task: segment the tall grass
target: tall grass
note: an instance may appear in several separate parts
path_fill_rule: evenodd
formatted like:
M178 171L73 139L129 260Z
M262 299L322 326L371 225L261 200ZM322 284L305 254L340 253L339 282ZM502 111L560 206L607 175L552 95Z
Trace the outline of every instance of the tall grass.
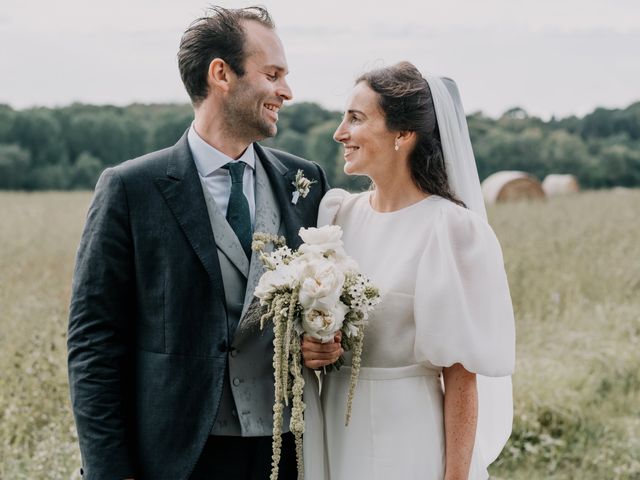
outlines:
M490 220L502 244L517 321L517 372L514 378L515 421L512 438L492 471L498 476L511 479L640 479L640 191L589 192L579 195L553 199L543 204L502 204L490 211Z
M0 478L10 480L70 479L78 477L79 455L69 401L66 370L66 331L67 313L74 256L90 198L89 193L42 193L38 194L0 193L0 457Z
M490 208L490 219L503 247L517 319L518 353L517 373L514 377L515 409L514 433L501 457L492 468L492 474L505 479L640 479L640 190L626 191L590 192L534 204L507 204ZM0 479L76 479L80 461L68 398L65 342L66 322L73 259L90 197L89 193L0 193Z

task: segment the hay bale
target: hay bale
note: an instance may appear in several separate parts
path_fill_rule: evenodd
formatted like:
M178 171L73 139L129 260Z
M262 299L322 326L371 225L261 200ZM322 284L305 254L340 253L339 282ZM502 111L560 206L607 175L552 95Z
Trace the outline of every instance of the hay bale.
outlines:
M482 190L485 203L490 204L501 202L524 200L541 200L545 198L545 194L538 179L528 173L519 171L501 171L493 174L486 178L482 183Z
M548 174L542 182L542 187L546 195L551 197L552 196L562 195L576 193L580 190L579 182L575 176L570 174Z

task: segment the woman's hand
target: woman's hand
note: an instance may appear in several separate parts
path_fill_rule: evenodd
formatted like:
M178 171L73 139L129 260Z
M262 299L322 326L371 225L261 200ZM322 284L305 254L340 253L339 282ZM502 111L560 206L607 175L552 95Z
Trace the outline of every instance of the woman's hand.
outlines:
M341 346L341 332L338 332L332 341L324 343L307 335L303 336L301 347L302 354L305 366L312 369L317 369L331 364L337 361L344 351Z
M445 480L466 480L468 477L475 439L478 404L477 395L476 374L468 371L460 364L455 364L450 367L442 369L445 389L444 404L445 450Z

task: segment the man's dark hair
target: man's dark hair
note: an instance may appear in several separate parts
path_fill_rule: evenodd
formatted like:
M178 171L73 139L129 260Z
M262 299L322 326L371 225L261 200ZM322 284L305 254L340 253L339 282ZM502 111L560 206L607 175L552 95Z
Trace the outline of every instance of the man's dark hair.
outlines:
M225 61L238 76L243 76L245 72L244 67L247 54L245 47L246 37L242 22L248 20L255 21L271 29L276 28L268 12L265 8L255 6L239 9L229 9L218 6L211 6L205 16L192 22L182 36L178 53L178 64L181 78L193 105L199 105L208 95L207 77L209 65L213 59L219 58Z

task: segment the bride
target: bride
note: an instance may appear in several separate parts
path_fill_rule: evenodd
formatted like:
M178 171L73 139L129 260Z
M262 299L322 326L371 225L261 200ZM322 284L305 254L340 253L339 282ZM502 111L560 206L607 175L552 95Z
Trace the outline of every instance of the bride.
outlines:
M369 191L355 195L336 189L328 192L321 203L318 224L340 224L346 250L358 263L362 271L382 289L384 299L370 317L366 332L362 366L349 427L344 424L350 370L347 366L323 376L320 396L313 375L307 375L304 451L307 480L422 479L487 479L487 466L496 458L510 434L512 418L511 377L515 359L514 319L500 246L488 223L462 105L455 85L450 79L426 78L410 63L406 62L366 73L357 80L334 138L344 145L345 173L370 177L374 187ZM302 347L306 367L319 368L334 362L341 353L339 339L323 345L305 336Z

